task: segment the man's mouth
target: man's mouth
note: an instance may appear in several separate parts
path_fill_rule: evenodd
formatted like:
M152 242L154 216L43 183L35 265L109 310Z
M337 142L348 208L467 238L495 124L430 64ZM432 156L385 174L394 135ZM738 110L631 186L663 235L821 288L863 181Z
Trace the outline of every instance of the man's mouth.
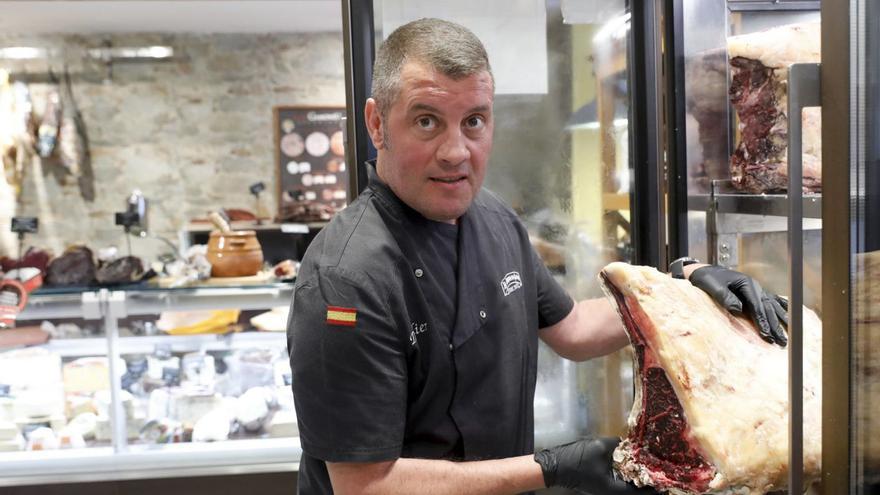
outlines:
M458 175L460 176L442 177L433 177L429 179L433 181L449 184L453 184L467 179L467 175Z

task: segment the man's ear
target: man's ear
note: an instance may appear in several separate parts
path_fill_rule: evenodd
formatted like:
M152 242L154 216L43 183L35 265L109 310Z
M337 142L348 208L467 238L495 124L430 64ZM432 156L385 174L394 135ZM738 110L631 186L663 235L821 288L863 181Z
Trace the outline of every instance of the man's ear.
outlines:
M379 111L377 103L373 98L369 98L366 102L365 107L365 121L366 127L374 147L378 150L383 148L384 144L384 139L381 112Z

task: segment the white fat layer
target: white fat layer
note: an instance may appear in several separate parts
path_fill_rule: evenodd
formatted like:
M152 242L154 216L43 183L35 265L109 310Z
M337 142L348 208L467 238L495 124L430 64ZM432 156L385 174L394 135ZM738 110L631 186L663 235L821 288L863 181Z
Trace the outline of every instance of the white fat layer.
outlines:
M602 271L618 291L646 314L653 327L644 336L658 363L664 370L681 405L692 434L689 439L716 469L718 474L710 485L711 493L762 493L786 487L787 482L788 452L788 422L787 349L763 342L750 322L742 318L735 318L715 303L708 295L685 280L678 280L649 267L636 267L621 263L612 263ZM821 323L814 312L804 307L804 466L807 479L818 475L821 456ZM619 461L623 476L648 484L651 479L629 458L630 465ZM630 417L630 429L639 412L635 405ZM743 486L754 491L727 492L723 490L742 490ZM621 461L627 457L623 451Z

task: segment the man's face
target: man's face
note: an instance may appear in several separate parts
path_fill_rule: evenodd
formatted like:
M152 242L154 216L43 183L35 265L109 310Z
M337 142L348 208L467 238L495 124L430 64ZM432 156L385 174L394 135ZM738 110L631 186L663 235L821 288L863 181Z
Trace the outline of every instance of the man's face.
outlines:
M377 152L377 173L400 199L427 218L437 221L453 223L467 210L483 183L488 159L492 148L493 126L492 109L494 88L490 74L484 71L455 81L420 62L407 62L402 69L399 95L388 110L384 123L374 100L368 100L366 108L367 126Z

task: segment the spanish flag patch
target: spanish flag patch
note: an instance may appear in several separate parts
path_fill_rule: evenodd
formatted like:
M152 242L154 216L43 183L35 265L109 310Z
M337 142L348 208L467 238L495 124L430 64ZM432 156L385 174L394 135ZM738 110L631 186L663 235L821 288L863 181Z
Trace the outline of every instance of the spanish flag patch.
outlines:
M356 322L357 312L356 308L350 308L331 306L327 306L327 312L326 323L331 325L348 326L355 326Z

